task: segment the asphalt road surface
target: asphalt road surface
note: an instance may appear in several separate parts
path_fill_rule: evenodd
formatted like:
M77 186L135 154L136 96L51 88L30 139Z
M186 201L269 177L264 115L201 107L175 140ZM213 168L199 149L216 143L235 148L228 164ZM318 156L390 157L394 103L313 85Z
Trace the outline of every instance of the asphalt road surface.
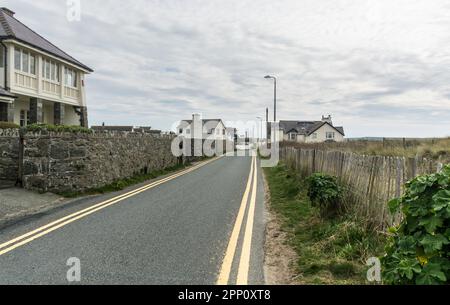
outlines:
M247 284L264 284L263 263L264 258L263 247L265 223L264 214L264 192L261 174L256 158L227 156L205 162L184 171L116 193L84 199L64 208L37 216L0 231L0 284Z

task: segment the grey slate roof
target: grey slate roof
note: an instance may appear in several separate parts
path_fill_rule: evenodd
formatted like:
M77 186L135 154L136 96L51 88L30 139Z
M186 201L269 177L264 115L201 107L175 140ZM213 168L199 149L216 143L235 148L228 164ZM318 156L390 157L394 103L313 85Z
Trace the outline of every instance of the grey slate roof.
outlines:
M323 126L323 125L328 124L335 129L345 137L344 128L342 127L336 127L326 122L322 121L280 121L279 124L280 128L285 134L289 133L294 132L301 135L309 136Z
M1 87L0 88L0 96L5 96L11 98L15 98L17 97L13 94L7 91Z
M59 58L65 60L86 70L93 72L93 70L76 59L69 55L41 36L29 28L14 17L9 15L7 12L8 10L4 8L0 8L0 40L13 39L26 44L34 47L42 51L46 52Z

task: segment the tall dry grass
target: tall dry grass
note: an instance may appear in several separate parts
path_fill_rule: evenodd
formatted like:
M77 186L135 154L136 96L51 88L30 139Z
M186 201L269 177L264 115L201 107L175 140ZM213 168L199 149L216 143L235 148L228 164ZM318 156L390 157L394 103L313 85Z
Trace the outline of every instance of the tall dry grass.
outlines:
M450 163L450 138L441 138L437 139L386 139L382 141L361 140L338 143L305 143L283 142L282 146L292 146L302 148L317 149L331 151L329 150L348 151L364 155L398 156L411 157L417 156L438 161L444 163Z

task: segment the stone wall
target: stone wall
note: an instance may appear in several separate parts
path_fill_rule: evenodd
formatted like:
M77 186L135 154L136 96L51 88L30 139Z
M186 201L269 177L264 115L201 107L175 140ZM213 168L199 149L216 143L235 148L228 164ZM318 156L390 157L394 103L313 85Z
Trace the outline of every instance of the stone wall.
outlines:
M14 186L18 178L19 166L19 131L11 129L0 129L0 189Z
M156 136L138 133L96 133L92 134L39 132L41 133L28 133L24 135L23 169L23 188L45 192L78 192L107 185L117 180L174 166L178 163L178 159L172 155L171 148L172 136Z

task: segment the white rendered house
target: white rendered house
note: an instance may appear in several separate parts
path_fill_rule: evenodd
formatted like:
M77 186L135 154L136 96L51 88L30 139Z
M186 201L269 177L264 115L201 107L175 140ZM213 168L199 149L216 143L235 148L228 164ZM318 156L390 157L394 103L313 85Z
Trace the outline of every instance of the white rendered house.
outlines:
M85 75L94 71L66 53L16 19L15 13L6 8L0 8L0 121L12 122L22 126L35 123L42 123L58 125L88 126L85 84Z

